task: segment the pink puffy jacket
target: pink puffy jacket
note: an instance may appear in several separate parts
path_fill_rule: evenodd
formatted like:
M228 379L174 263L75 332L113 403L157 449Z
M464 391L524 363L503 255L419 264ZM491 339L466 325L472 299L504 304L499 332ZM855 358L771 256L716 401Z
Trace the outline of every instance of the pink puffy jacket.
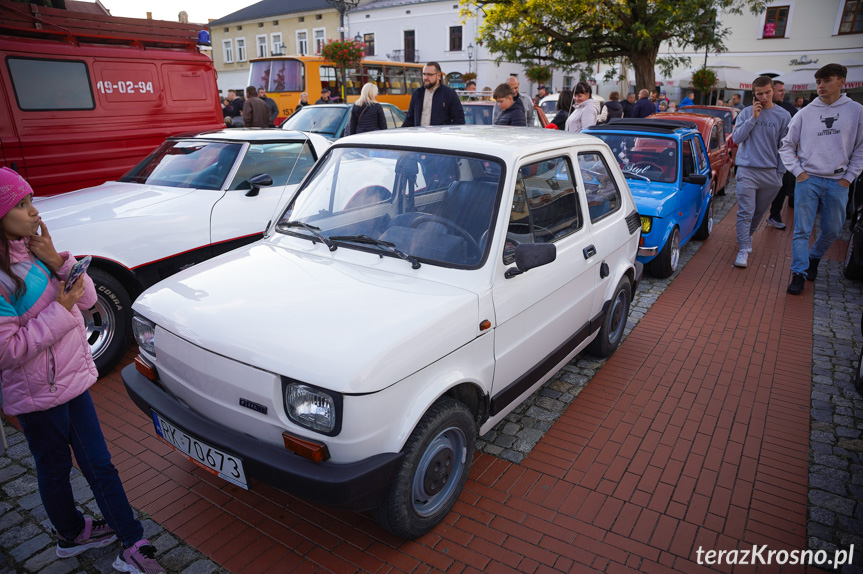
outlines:
M0 272L0 383L2 383L3 411L10 415L46 410L65 403L81 394L96 382L98 375L86 337L85 323L81 311L91 308L96 302L96 293L91 279L85 274L85 293L70 313L56 299L60 281L67 278L76 258L66 252L59 254L66 261L58 272L59 279L51 274L47 267L27 250L28 239L9 242L13 273L25 280L27 291L22 297L15 297L13 284L8 276Z

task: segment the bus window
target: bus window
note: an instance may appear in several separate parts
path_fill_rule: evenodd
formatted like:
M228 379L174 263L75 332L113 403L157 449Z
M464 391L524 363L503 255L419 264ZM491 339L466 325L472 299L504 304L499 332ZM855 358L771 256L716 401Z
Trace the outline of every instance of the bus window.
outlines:
M328 88L333 97L338 97L340 93L335 68L332 66L326 66L322 65L319 69L320 71L321 89Z
M422 87L421 68L407 67L405 70L405 77L407 86L409 90L413 90Z
M275 62L269 61L258 61L251 64L250 85L267 89L270 83L271 71L271 65ZM266 91L272 91L270 89Z
M268 92L301 92L305 90L305 66L303 62L296 60L285 59L287 60L273 60L269 84ZM253 73L258 63L253 63ZM265 64L269 64L269 62L259 62Z
M379 94L384 95L387 93L383 77L383 70L381 66L367 66L363 66L364 78L366 82L374 83L379 88Z
M404 67L387 66L385 69L386 79L389 89L389 93L395 95L406 93L404 73Z
M346 74L345 95L360 95L361 89L363 85L363 79L360 75L358 69L354 68L348 68Z

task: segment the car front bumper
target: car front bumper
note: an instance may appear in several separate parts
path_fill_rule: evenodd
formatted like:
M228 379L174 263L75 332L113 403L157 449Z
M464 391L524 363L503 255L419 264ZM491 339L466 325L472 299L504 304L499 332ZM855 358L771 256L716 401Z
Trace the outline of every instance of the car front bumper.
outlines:
M315 463L279 447L258 440L250 436L227 429L221 425L194 412L138 372L133 363L122 370L122 378L129 395L138 407L149 417L154 411L174 422L185 431L220 449L240 455L247 475L289 493L325 505L356 511L369 510L380 505L387 493L403 457L403 453L382 453L357 462L340 464L329 461Z
M659 251L659 247L655 246L653 247L639 247L637 253L638 256L643 257L653 257L657 255Z

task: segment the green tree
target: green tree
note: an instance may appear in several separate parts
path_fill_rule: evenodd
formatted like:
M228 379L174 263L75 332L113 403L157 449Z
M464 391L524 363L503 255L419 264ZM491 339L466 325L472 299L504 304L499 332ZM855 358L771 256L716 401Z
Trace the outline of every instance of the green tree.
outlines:
M554 67L569 70L581 70L581 63L613 63L625 57L635 69L637 89L655 86L655 68L658 63L663 70L689 63L689 58L673 56L656 61L662 43L667 42L678 49L722 51L729 31L716 22L718 12L741 14L748 7L753 14L763 11L765 2L761 0L461 0L465 15L481 14L485 17L478 31L479 40L501 60L543 62Z

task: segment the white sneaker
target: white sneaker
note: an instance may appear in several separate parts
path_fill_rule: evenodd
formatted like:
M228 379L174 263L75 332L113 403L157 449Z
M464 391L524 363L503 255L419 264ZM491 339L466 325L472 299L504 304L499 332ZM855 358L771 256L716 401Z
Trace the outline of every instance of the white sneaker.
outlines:
M746 250L740 250L734 263L734 267L747 268L748 253Z

